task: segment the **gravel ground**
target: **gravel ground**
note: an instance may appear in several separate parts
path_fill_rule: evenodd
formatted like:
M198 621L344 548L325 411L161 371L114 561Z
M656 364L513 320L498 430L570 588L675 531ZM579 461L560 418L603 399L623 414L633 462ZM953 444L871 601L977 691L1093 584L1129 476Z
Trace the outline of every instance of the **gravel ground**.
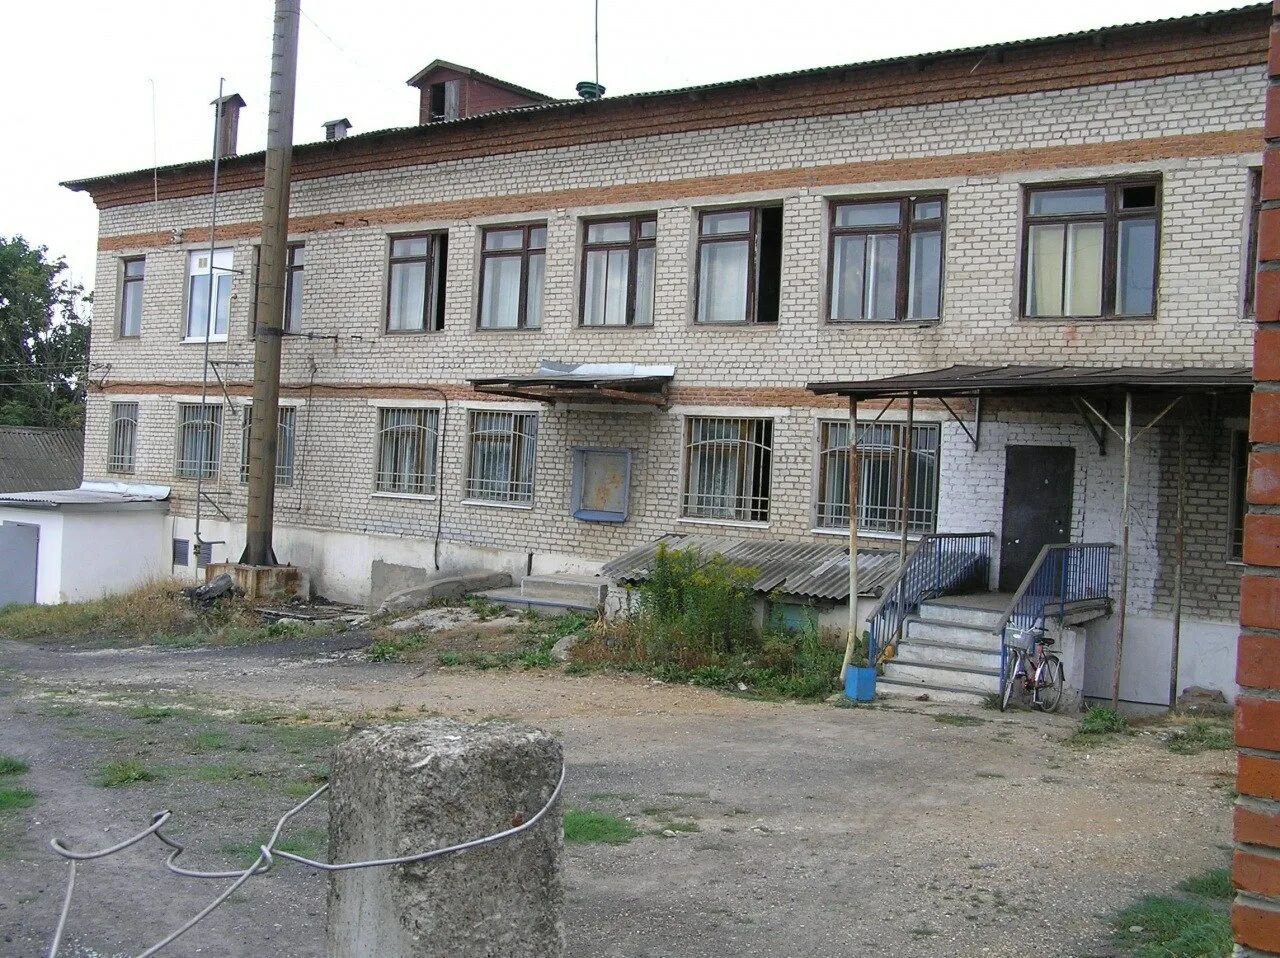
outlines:
M151 649L70 652L0 641L0 753L22 755L32 766L23 783L39 794L33 808L0 814L0 955L39 955L53 926L65 872L44 845L52 834L99 847L143 826L157 808L174 808L173 835L190 838L193 867L225 867L322 772L326 748L340 732L277 716L362 724L428 713L475 719L510 717L542 726L562 737L570 764L567 805L632 817L647 833L624 846L572 846L568 852L568 955L572 958L663 956L805 956L883 953L898 956L1111 956L1106 916L1142 894L1166 890L1190 874L1225 863L1230 831L1232 754L1174 755L1150 734L1085 748L1064 744L1074 725L1067 717L996 713L914 702L865 708L763 703L640 679L514 670L473 671L364 661L359 651L367 636L346 635L244 648L179 652ZM141 846L119 861L83 867L67 954L85 957L135 953L213 897L210 885L165 877L155 846ZM248 887L174 949L175 955L323 955L324 880L284 866ZM134 757L164 773L160 779L114 789L95 784L105 762ZM665 820L694 821L698 830L667 838L659 833ZM326 818L320 806L298 832L314 841ZM139 704L174 707L164 717L137 711Z

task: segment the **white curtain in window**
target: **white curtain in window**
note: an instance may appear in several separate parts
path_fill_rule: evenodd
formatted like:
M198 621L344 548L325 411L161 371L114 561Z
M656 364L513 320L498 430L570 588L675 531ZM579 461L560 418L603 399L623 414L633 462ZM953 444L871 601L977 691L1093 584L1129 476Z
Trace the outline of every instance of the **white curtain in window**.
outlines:
M392 264L390 282L390 303L388 327L391 331L418 330L423 329L427 283L427 262L405 262Z
M528 254L528 265L526 326L530 328L540 328L542 320L544 289L545 255L542 251Z
M699 323L734 323L747 321L749 263L751 244L748 240L706 243L701 248L697 318Z
M518 324L521 260L519 256L488 257L484 263L484 273L482 291L482 310L480 324L482 328L516 328Z
M592 250L587 253L584 297L585 301L584 324L594 326L625 325L627 293L629 251L624 249L612 250Z

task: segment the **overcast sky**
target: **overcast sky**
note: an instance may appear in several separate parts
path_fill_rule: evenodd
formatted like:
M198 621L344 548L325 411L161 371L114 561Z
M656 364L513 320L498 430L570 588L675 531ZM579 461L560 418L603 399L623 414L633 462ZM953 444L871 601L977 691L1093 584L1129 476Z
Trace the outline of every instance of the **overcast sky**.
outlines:
M240 150L263 149L273 3L269 0L127 0L56 0L5 5L0 15L0 63L4 63L5 93L0 99L0 236L18 233L67 257L77 280L91 288L97 221L92 201L58 186L58 181L208 157L211 146L212 101L221 77L248 102L240 120ZM702 83L810 67L1050 35L1102 26L1239 7L1210 0L1076 0L1068 4L1022 0L810 0L780 3L775 0L600 0L600 78L610 95ZM295 142L321 140L323 121L347 115L356 133L417 122L417 94L405 81L435 57L461 63L553 96L571 96L576 82L593 76L593 0L476 0L454 4L377 0L303 0Z

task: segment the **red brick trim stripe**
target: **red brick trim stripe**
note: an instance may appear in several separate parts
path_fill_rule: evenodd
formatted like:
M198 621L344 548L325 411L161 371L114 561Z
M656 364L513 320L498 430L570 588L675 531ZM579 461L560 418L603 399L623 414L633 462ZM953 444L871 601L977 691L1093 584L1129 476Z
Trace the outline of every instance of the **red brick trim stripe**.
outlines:
M401 206L340 211L290 218L290 233L301 234L347 229L352 225L383 226L432 220L457 220L490 215L516 215L549 209L587 207L618 203L651 202L769 190L832 186L881 181L996 175L1018 171L1145 162L1165 159L1238 155L1259 150L1260 128L1202 134L1187 134L1109 142L850 163L554 191L528 194L471 198ZM172 243L170 231L100 236L98 248L103 251L155 248ZM260 220L224 224L216 231L219 242L260 236ZM194 223L184 228L191 235L207 235L206 224Z

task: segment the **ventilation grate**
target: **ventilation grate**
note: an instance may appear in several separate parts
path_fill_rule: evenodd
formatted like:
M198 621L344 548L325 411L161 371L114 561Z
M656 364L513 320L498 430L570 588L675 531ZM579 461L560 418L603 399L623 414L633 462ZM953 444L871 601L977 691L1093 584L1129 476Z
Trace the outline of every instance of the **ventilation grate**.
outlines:
M172 564L176 566L185 566L189 565L188 558L190 551L190 545L189 540L174 538L172 541Z

